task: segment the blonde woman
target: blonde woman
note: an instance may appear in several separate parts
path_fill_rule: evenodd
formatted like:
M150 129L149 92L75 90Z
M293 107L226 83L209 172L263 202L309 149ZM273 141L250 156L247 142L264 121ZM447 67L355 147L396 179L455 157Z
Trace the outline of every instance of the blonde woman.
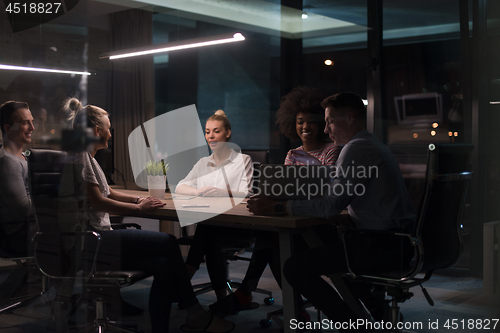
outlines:
M82 223L86 229L95 230L101 234L102 241L99 254L107 257L114 256L120 259L113 264L122 269L135 269L148 271L154 276L149 299L149 307L153 332L168 332L171 303L177 299L179 308L187 310L186 324L181 329L192 332L231 332L234 328L234 324L213 315L201 306L194 294L183 261L176 238L169 234L151 231L128 229L112 230L109 221L109 213L126 214L130 213L139 214L156 209L165 205L160 200L150 197L146 198L134 197L117 192L109 188L102 169L93 157L99 149L106 148L111 137L110 129L111 125L107 112L101 108L91 105L83 106L76 98L71 98L66 102L64 110L70 114L70 118L74 123L76 119L82 119L93 130L93 134L101 138L101 142L94 144L92 150L82 153L83 169L82 174L83 184L87 197L87 202L84 206L84 214L85 218Z
M249 194L252 184L253 167L250 156L238 153L228 145L231 135L231 125L223 110L218 110L206 121L205 130L205 139L213 152L210 156L200 159L185 178L179 182L175 190L176 193L201 196L228 196L228 185L233 197L244 197ZM207 268L217 299L221 299L225 296L227 287L226 276L226 266L225 257L222 251L223 244L236 238L248 238L249 232L245 230L210 226L198 224L186 262L186 267L191 279L205 256Z

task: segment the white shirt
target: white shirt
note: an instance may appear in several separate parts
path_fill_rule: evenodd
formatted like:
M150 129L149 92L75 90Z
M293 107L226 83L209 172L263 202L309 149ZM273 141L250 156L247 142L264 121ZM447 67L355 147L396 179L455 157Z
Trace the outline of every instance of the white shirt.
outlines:
M224 189L227 189L224 173L225 173L231 192L242 192L246 195L250 192L252 184L253 169L251 157L247 155L239 153L232 149L230 149L231 152L229 157L217 166L212 155L200 159L185 178L179 182L176 188L180 185L186 185L198 189L208 186Z
M110 196L110 191L104 172L93 156L89 153L85 151L82 155L83 161L83 165L82 176L84 181L89 183L98 185L100 193L106 198ZM86 200L84 210L85 218L94 229L102 231L112 230L109 215L107 212L103 212L95 211Z
M337 171L330 188L330 193L314 200L296 200L291 202L291 211L293 215L304 216L313 216L329 219L340 213L343 209L347 208L350 216L357 228L380 230L401 229L408 231L413 230L416 217L412 203L404 183L398 164L389 149L372 134L363 129L355 135L345 146L342 150L336 163Z

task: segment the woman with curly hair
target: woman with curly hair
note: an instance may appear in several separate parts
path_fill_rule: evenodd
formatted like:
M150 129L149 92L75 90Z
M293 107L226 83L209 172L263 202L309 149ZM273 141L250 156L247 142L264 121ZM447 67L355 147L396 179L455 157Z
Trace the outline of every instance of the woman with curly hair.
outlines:
M279 110L277 112L277 123L282 133L292 141L301 141L302 145L295 149L290 150L287 155L285 161L285 165L299 164L324 165L334 165L342 148L331 142L323 130L325 128L324 113L321 103L324 98L323 93L318 90L300 86L295 88L289 93L282 98Z
M325 96L318 90L300 86L295 88L281 99L280 107L277 113L277 123L280 128L280 132L293 141L301 141L303 145L289 151L285 159L285 165L334 165L340 153L341 147L332 143L323 131L325 127L324 110L321 104ZM244 310L255 309L258 305L252 301L252 292L256 290L259 281L268 263L277 282L281 287L281 275L279 255L279 249L275 247L278 243L276 234L271 232L259 232L248 269L240 287L236 291L210 306L211 310L219 314L229 314ZM308 315L304 310L299 313L307 319ZM300 243L303 239L297 239L296 243Z

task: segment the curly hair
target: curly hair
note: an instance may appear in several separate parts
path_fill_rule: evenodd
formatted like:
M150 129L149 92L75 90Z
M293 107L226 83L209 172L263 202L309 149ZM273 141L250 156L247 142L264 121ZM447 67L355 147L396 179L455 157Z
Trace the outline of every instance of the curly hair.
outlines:
M293 89L286 95L282 97L280 107L278 110L276 115L277 119L276 124L278 124L281 133L293 141L301 141L296 131L296 116L300 113L308 113L321 115L319 123L320 130L318 136L318 141L327 137L322 130L325 126L324 117L324 110L321 104L325 96L320 90L310 88L302 86L298 86Z

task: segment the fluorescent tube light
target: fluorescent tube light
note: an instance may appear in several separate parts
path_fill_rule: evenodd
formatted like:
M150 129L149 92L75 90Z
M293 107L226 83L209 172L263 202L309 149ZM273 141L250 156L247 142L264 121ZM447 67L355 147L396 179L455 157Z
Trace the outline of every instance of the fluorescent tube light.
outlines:
M72 71L62 70L50 69L42 68L28 67L16 66L0 64L0 69L6 70L10 70L31 71L40 72L57 73L66 74L87 75L91 75L91 73L87 72Z
M195 48L204 46L228 43L243 41L246 38L240 33L236 33L234 34L227 34L209 37L198 38L189 40L168 43L130 49L105 53L101 54L98 58L108 58L111 60L123 58L132 57L151 54L168 52L177 50Z

